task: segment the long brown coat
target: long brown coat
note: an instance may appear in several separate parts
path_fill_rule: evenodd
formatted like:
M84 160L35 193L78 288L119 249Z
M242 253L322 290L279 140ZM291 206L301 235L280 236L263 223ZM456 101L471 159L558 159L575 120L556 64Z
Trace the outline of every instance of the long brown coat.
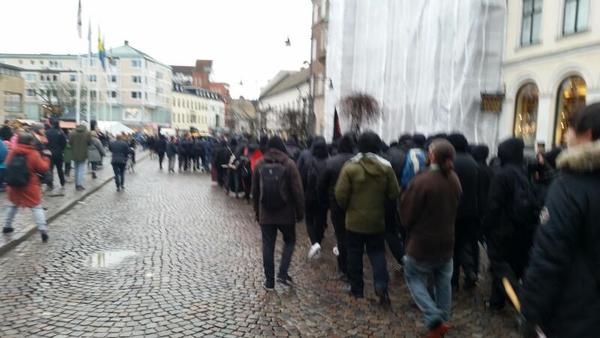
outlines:
M301 178L294 162L284 153L275 149L269 149L257 163L252 178L252 186L253 204L257 219L260 224L275 225L285 225L294 224L298 221L302 220L304 209L304 199L303 188ZM281 210L273 211L265 210L262 206L260 201L261 197L260 194L261 190L260 183L260 173L265 161L276 161L283 164L285 168L285 182L283 186L282 191L287 202L285 206Z

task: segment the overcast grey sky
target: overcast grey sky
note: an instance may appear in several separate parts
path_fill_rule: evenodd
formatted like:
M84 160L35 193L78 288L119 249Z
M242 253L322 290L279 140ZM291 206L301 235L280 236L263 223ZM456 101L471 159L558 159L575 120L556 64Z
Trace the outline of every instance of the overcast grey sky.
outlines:
M82 0L83 16L83 40L79 40L76 27L78 0L0 0L0 10L2 17L0 24L0 53L83 53L87 51L87 36L88 22L91 17L93 37L92 48L96 50L98 26L106 39L106 49L122 45L124 40L129 40L130 44L166 64L193 65L196 59L214 59L214 80L230 83L233 98L243 94L247 98L257 98L260 88L281 69L300 69L304 60L309 61L310 52L311 0ZM287 48L284 43L288 36L293 44ZM243 86L238 85L243 80Z

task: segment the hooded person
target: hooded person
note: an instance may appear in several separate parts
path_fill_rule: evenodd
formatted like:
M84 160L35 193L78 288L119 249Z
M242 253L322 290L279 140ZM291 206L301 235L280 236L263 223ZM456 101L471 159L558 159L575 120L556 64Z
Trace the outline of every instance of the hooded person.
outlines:
M501 280L505 277L509 279L514 286L519 285L519 281L523 276L537 223L540 209L539 202L529 178L524 159L524 141L519 138L511 138L498 145L498 154L501 164L490 184L486 215L484 219L484 232L486 236L492 276L491 294L487 304L491 310L500 310L505 306L506 295Z
M388 283L389 277L386 264L385 253L385 209L386 201L398 198L400 194L400 188L391 165L388 161L377 155L381 142L379 136L372 132L365 132L360 135L358 145L360 152L344 165L335 187L335 194L337 203L345 213L346 237L348 248L348 271L351 287L351 294L355 297L359 298L363 297L364 288L363 275L363 255L365 249L371 261L375 291L382 305L389 306Z
M329 207L331 221L333 225L337 243L337 254L338 269L342 277L346 279L348 275L347 252L345 222L345 212L338 204L335 197L335 186L339 176L343 167L354 155L354 141L352 133L345 133L338 141L338 150L337 154L327 159L325 169L319 178L318 187L318 196L321 198L320 203Z
M600 249L598 245L600 241L600 200L597 195L600 190L600 104L592 104L575 113L570 120L566 136L568 148L559 155L556 162L560 174L551 185L546 199L545 206L540 215L541 224L537 232L531 253L531 257L524 280L521 296L522 312L527 324L525 337L537 337L533 329L538 325L548 337L591 337L598 336L598 324L600 320Z
M85 189L83 186L84 182L84 175L86 166L86 162L88 158L88 147L91 142L91 135L84 123L76 127L69 135L69 143L71 147L72 158L75 164L74 168L75 170L75 180L76 190L81 191Z
M459 288L459 280L461 269L464 274L464 289L470 289L475 287L477 279L477 270L476 262L480 260L473 257L478 254L477 238L480 231L480 215L478 207L479 196L479 192L478 188L479 180L478 176L479 172L478 165L475 161L470 153L470 148L466 138L463 134L455 133L447 137L448 141L452 144L456 151L456 156L454 162L454 170L460 181L462 189L462 193L456 217L455 246L454 258L453 261L454 265L452 283L455 288Z
M304 177L305 211L307 231L311 242L311 247L308 253L308 258L311 259L320 257L321 247L321 243L324 237L324 232L327 225L327 204L320 203L318 195L318 178L325 172L327 159L329 155L326 142L323 137L317 137L312 141L311 152L311 157L304 167L304 172L299 171L302 177Z
M300 155L301 150L299 146L297 141L297 137L294 135L288 139L285 144L287 152L292 159L292 160L297 161Z
M7 192L9 203L6 208L6 215L3 233L8 234L14 231L12 224L17 212L19 208L27 208L31 209L34 219L43 242L47 242L49 238L47 224L43 208L41 204L42 197L40 180L39 175L49 170L51 153L46 149L42 155L34 145L34 137L30 134L21 132L18 136L18 144L11 150L6 159L6 175L8 187ZM13 179L23 178L23 168L28 172L27 181L20 181L18 185Z
M50 172L53 177L53 172L55 167L56 169L61 187L61 191L60 194L64 194L65 178L63 167L64 157L64 153L67 143L67 139L65 134L60 128L59 124L59 120L55 119L51 119L51 128L46 131L46 137L48 141L48 149L52 152Z
M261 227L262 241L263 265L265 276L264 288L268 291L272 291L275 285L274 254L277 232L282 232L284 243L280 266L276 281L284 286L288 286L293 282L288 272L295 245L295 224L303 219L304 207L304 198L301 179L295 164L287 155L285 146L281 138L275 136L269 140L268 149L262 158L257 162L252 179L252 190L253 206L257 220Z

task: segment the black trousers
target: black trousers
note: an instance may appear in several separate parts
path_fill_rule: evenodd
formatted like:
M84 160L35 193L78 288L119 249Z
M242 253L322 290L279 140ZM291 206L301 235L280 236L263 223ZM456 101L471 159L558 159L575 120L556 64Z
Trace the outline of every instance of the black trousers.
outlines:
M477 243L477 238L479 222L477 218L471 219L457 219L456 223L454 256L453 261L454 266L452 280L452 285L457 287L459 283L461 268L463 272L465 282L474 281L477 279L477 270L475 256L478 252L474 252L475 248L478 248Z
M275 269L274 254L278 229L282 233L284 242L279 271L278 276L283 277L287 276L293 253L295 246L295 242L296 238L295 233L295 224L281 225L271 225L261 224L263 260L263 265L267 286L271 287L274 285L275 275Z
M346 235L348 251L348 269L351 286L351 292L356 296L362 296L364 291L363 270L363 256L365 249L370 261L372 267L374 284L376 290L387 290L389 278L385 256L385 242L383 234L363 234L347 231Z
M124 177L126 164L124 163L112 163L113 170L114 174L114 178L117 188L125 186L124 185Z
M335 204L337 202L331 201L332 205L330 214L331 220L333 225L338 248L339 254L337 258L338 267L340 272L348 276L348 254L346 234L345 223L345 212Z
M309 237L312 244L321 243L324 237L324 233L327 225L327 209L324 205L320 205L316 202L307 202L305 209L305 221Z
M162 169L163 167L163 163L165 155L165 153L164 152L160 152L159 154L158 152L159 168Z
M385 221L385 239L388 247L393 256L398 263L399 264L403 265L404 247L403 238L400 237L400 229L399 220L396 214L395 201L391 201L386 204L385 214L386 212Z
M51 165L50 170L52 178L52 182L53 182L54 172L54 168L56 168L59 179L61 186L65 186L65 177L63 169L63 158L62 154L60 155L54 156L54 154L51 158ZM53 183L49 185L53 187Z

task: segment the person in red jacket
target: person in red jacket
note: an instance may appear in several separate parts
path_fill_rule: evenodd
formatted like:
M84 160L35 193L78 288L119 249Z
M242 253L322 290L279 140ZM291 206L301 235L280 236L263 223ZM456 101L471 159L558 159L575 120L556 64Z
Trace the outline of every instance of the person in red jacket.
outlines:
M7 193L10 204L8 204L3 234L7 234L13 232L12 223L19 208L30 208L39 231L43 242L48 242L47 225L45 215L41 203L41 199L42 195L40 181L38 174L46 173L49 169L50 161L49 156L43 156L33 145L34 140L32 135L27 133L21 133L18 137L18 144L11 150L6 159L7 166L11 163L13 157L17 154L24 154L27 160L27 165L29 172L29 180L26 186L22 187L7 187Z

